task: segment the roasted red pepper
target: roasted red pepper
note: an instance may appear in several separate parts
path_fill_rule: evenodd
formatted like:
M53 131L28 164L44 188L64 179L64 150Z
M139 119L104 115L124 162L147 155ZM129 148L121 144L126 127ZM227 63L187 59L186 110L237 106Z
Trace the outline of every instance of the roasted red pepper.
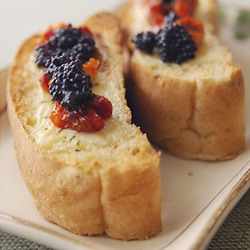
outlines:
M161 26L164 22L163 6L163 2L160 0L149 0L148 3L148 12L149 10L148 20L151 26L152 25L156 25Z
M176 13L178 15L181 17L188 16L192 16L197 6L198 2L198 0L175 0L174 6L173 9Z
M112 114L112 105L110 101L106 98L97 94L94 99L88 102L88 106L86 109L82 109L78 111L74 111L69 114L68 110L60 105L60 101L57 102L55 109L51 114L50 118L53 124L58 127L64 129L70 129L79 132L90 132L97 131L101 129L105 126L103 119L109 118Z
M89 58L91 59L87 62L83 64L83 68L85 73L91 76L91 81L93 81L96 77L98 68L100 63L99 60L93 59L95 58Z
M188 16L192 16L197 6L198 2L198 0L174 0L173 3L165 3L161 0L147 0L146 3L146 7L148 10L148 20L151 25L155 25L162 26L164 23L164 17L168 14L170 10L174 10L177 15L181 17Z
M49 93L49 81L51 80L44 75L44 70L46 69L43 69L40 74L40 78L39 79L41 86L43 90L44 91Z

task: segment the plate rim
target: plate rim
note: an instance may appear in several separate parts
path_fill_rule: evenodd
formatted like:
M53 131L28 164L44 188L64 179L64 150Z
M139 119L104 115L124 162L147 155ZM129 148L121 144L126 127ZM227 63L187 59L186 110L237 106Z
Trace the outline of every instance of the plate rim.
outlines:
M228 215L234 206L230 209L229 208L230 206L236 198L241 199L248 190L250 187L250 167L241 178L232 188L230 192L226 197L222 203L216 210L213 215L210 219L201 233L199 238L197 242L195 243L191 249L192 250L199 250L207 239L208 235L211 235L213 231L215 231L218 226L222 224L224 220L221 220L224 214L227 213ZM244 192L238 197L237 197L241 192L245 188L246 188L245 192ZM248 161L244 166L250 165L250 160L248 160ZM221 193L226 187L226 186L220 191ZM227 212L228 208L229 209L228 213ZM215 199L219 194L214 198ZM212 201L210 203L214 201L212 199Z

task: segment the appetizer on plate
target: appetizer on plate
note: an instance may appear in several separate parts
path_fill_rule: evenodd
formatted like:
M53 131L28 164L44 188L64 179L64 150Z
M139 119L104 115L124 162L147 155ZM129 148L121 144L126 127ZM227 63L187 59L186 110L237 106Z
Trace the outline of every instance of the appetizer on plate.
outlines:
M119 21L114 15L107 13L100 13L90 18L78 28L68 24L54 24L41 33L30 38L20 47L10 71L7 90L8 108L8 114L13 134L16 153L22 176L35 200L35 205L44 218L80 235L95 235L105 233L112 238L125 240L136 239L144 240L159 233L162 227L161 220L161 186L159 162L160 154L153 149L146 136L140 129L131 123L131 113L127 105L124 86L122 52L122 34Z

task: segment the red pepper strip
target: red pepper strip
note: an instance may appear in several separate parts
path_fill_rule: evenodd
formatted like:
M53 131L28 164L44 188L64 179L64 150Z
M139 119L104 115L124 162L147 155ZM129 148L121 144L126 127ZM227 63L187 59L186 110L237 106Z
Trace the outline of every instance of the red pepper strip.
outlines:
M151 26L152 25L159 25L163 24L164 20L164 16L162 11L163 7L163 2L160 0L152 0L154 1L149 1L149 15L148 20Z
M96 78L97 72L97 70L99 66L100 62L97 60L93 58L89 58L91 59L87 62L83 64L83 69L85 73L91 76L91 81L92 81Z
M104 122L100 116L96 114L96 113L93 109L89 108L86 110L81 110L77 112L75 111L72 112L69 119L69 114L66 108L62 107L59 102L58 102L54 111L52 111L50 118L53 124L58 127L61 128L66 129L70 129L79 132L91 132L96 131L101 129L105 126Z
M174 9L175 13L181 17L188 16L192 16L197 6L198 2L198 0L175 0L173 11Z
M83 34L87 33L92 37L93 37L93 33L89 30L90 29L85 26L83 26L81 27L81 31Z
M101 129L105 126L103 119L109 118L112 114L112 105L110 101L106 98L102 96L96 95L94 99L88 102L88 107L84 110L82 109L78 111L73 111L70 115L67 109L61 106L60 101L57 102L55 109L51 114L50 118L53 124L58 127L65 129L70 129L79 132L90 132L97 131Z
M110 117L112 114L112 103L106 98L104 96L96 95L94 99L90 100L88 103L88 105L94 109L99 116L101 116L102 119L106 119Z
M50 82L49 78L47 78L44 74L44 70L46 69L43 69L40 74L39 80L42 88L43 90L44 91L49 93L49 80Z

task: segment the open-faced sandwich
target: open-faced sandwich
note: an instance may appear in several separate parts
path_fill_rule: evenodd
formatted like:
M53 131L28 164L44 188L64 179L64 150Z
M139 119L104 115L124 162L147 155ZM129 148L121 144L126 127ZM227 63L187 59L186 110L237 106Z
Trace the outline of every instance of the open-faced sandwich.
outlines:
M34 36L24 42L17 54L10 70L7 90L8 108L8 114L14 138L14 144L21 173L35 201L35 205L44 218L80 235L93 235L105 233L111 237L124 240L137 239L143 240L158 234L161 230L161 187L159 161L160 155L152 147L147 139L146 135L142 134L139 128L131 124L131 113L126 103L124 86L122 52L121 46L122 34L118 19L109 13L101 13L89 18L83 25L75 27L71 25L59 24L52 25L40 34Z
M170 153L178 157L189 159L214 160L221 160L230 159L241 153L245 146L245 127L244 123L245 111L245 97L244 82L240 66L233 63L232 55L227 47L223 46L215 35L216 25L213 18L216 14L216 4L214 0L132 0L124 5L119 12L119 16L128 37L128 43L131 53L127 85L127 96L135 121L155 144L165 149Z

